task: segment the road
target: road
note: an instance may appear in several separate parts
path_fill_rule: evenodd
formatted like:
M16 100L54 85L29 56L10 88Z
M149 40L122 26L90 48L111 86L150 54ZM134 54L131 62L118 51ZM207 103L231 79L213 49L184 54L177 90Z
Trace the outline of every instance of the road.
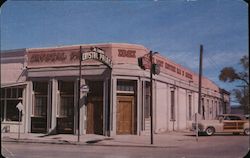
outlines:
M199 138L199 142L194 141L188 142L180 140L179 144L175 146L163 147L140 147L118 146L84 145L68 145L50 144L28 143L13 143L3 142L2 151L5 157L12 158L54 158L58 157L63 158L135 158L133 157L140 158L219 158L241 158L247 153L248 149L249 141L248 137L244 136L214 136L210 137L203 137Z

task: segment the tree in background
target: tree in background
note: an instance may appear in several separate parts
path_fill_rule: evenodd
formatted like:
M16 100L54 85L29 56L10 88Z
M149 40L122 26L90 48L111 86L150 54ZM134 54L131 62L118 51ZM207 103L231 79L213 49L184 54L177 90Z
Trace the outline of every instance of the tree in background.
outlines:
M228 82L241 81L242 85L238 86L238 88L233 90L233 93L243 109L244 109L245 114L249 114L250 110L249 105L249 57L245 55L240 60L240 65L241 65L243 69L242 71L238 72L232 67L226 67L221 70L219 77L220 80L224 82Z

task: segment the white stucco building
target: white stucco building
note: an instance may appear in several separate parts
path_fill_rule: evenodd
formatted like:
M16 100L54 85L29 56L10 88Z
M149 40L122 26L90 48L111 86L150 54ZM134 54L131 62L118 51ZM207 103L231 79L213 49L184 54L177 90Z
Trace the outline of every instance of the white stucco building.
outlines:
M105 135L128 134L147 134L150 130L150 89L149 70L143 70L138 65L138 57L147 56L149 50L141 45L117 43L111 43L107 44L88 44L48 48L37 48L13 50L5 51L1 53L1 104L2 132L17 132L18 126L18 111L16 106L20 101L24 106L23 114L21 118L21 132L52 133L65 133L76 134L78 130L78 98L79 90L83 90L84 85L88 85L89 89L89 93L80 92L80 134L87 134L91 133ZM153 76L153 116L154 132L157 133L176 130L186 130L198 109L198 75L186 68L158 54L154 56L154 62L160 65L161 73ZM230 112L229 97L229 93L220 88L204 76L202 79L202 96L201 115L202 119L213 119L219 114ZM84 59L82 62L80 88L79 87L79 59L81 52ZM80 54L80 45L82 49Z

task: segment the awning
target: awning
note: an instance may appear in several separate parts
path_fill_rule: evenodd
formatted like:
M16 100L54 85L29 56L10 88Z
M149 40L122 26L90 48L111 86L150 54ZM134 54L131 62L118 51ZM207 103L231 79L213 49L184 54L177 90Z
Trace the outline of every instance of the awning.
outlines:
M1 88L13 87L20 86L26 86L27 84L27 82L20 82L18 83L11 83L1 84Z

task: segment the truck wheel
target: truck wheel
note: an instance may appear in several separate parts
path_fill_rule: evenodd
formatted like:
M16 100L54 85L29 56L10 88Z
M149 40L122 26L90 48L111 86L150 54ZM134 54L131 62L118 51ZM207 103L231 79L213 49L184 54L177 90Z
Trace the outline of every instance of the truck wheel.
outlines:
M250 134L250 129L248 128L247 127L244 131L244 135L245 135L249 136Z
M207 134L205 135L211 136L215 133L215 129L212 127L208 127L205 132Z

